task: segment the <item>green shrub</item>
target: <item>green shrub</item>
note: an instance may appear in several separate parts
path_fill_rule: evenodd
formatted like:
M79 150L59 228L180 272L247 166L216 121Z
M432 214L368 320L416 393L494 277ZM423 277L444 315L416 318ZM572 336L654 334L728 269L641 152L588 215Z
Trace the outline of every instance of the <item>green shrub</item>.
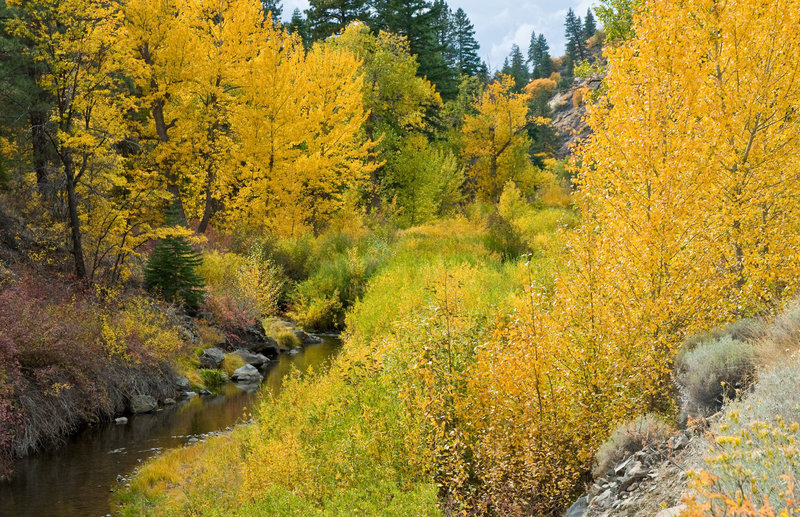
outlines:
M755 351L752 345L727 336L719 339L701 344L690 350L682 351L677 360L677 380L682 399L682 420L691 417L707 417L717 412L721 407L726 398L733 398L738 391L746 388L752 381L755 369Z
M630 422L626 422L618 426L607 440L601 445L595 457L595 466L593 470L594 477L600 477L606 474L627 456L651 446L658 445L667 438L671 430L670 426L660 417L652 414L647 414Z
M237 354L226 354L226 355L220 368L221 368L222 372L230 378L236 370L242 367L246 364L244 360Z
M228 382L228 377L223 371L214 369L199 369L199 374L206 388L207 389L213 391L220 391L224 384Z
M282 348L291 349L299 348L302 344L300 340L293 332L286 330L275 333L273 336L272 336Z

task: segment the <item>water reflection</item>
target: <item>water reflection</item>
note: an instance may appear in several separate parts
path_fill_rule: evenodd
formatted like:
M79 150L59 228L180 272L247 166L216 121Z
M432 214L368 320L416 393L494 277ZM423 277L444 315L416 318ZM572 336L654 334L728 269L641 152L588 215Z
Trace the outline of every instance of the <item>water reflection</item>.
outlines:
M245 407L252 407L262 392L255 386L242 386L247 392L231 384L226 386L224 394L210 397L198 397L150 414L131 416L127 425L104 424L87 428L60 448L20 460L16 465L14 479L0 485L0 516L22 516L95 517L109 513L109 491L117 486L116 475L128 475L138 463L156 454L159 450L182 446L190 436L224 429L239 422ZM321 369L338 351L341 345L338 339L327 337L322 344L310 346L295 356L282 356L278 362L270 366L262 385L264 389L276 394L280 391L283 379L293 366L303 370L310 367Z

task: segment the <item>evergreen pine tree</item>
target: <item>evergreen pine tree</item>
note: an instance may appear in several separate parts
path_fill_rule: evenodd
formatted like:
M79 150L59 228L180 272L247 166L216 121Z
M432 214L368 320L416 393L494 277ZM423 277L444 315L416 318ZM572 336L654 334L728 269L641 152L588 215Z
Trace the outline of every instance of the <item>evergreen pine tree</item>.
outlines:
M453 19L453 36L455 51L455 67L459 75L474 76L479 74L481 66L481 61L478 55L479 45L475 37L475 32L474 27L463 9L460 8L456 10Z
M511 76L514 80L514 91L519 92L527 85L530 80L530 74L522 53L518 45L514 44L510 54L504 65L504 73Z
M408 40L411 52L416 56L419 64L418 74L431 81L444 99L451 99L456 96L458 86L454 71L447 66L440 43L437 39L436 30L440 16L439 11L443 3L435 5L425 0L373 0L375 19L373 29L384 30L405 36Z
M571 76L573 72L574 65L579 62L584 60L586 52L584 37L583 26L579 17L576 17L573 10L569 9L566 17L565 26L565 34L567 41L566 49L567 51L567 74Z
M371 17L367 0L309 0L310 7L306 11L308 27L313 41L323 40L339 32L352 22L358 20L368 22Z
M591 10L592 9L588 9L586 15L584 19L583 28L583 37L584 41L594 36L597 29L596 21Z
M441 53L446 65L452 69L456 70L456 51L454 37L454 14L444 0L435 0L433 4L433 9L437 16L435 28L436 39Z
M272 13L272 17L273 23L280 23L281 18L283 9L281 0L261 0L261 2L265 16L270 12Z
M532 37L531 47L528 54L531 67L531 79L547 78L553 73L554 69L552 59L549 52L549 46L544 35L539 33L538 37Z
M306 49L311 46L311 35L309 29L308 22L299 9L295 8L292 14L291 20L289 22L285 27L289 33L297 33Z
M158 241L145 266L144 273L145 286L148 290L161 296L167 301L184 303L190 309L197 309L204 296L204 282L196 269L202 262L202 258L185 236L167 236ZM177 209L173 203L168 210L167 224L171 226L178 226L179 217Z

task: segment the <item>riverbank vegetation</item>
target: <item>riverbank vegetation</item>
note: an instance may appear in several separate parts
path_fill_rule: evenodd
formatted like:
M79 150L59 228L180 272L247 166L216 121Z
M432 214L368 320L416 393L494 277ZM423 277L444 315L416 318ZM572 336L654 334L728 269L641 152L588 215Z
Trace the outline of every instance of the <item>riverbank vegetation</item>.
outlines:
M0 386L0 445L21 439L36 413L21 402L31 375L54 403L92 391L80 381L96 367L59 356L39 365L27 351L61 342L38 334L19 315L59 308L51 326L68 329L59 355L87 342L80 354L130 366L172 364L192 369L191 383L210 387L241 364L229 356L218 369L195 371L202 347L224 347L261 324L287 350L298 344L278 320L289 317L308 331L344 331L345 349L327 371L292 375L281 394L253 408L253 423L199 445L171 451L143 466L117 500L124 515L548 515L560 512L582 491L599 462L611 465L636 436L712 415L758 375L760 353L748 347L746 332L713 335L713 328L775 311L796 295L799 270L800 35L790 14L800 10L797 0L736 2L688 1L601 2L600 18L612 31L606 48L592 16L567 15L568 56L553 60L540 36L531 45L532 76L518 47L494 78L478 62L468 18L442 3L348 3L340 20L317 5L285 26L260 4L249 0L165 2L6 1L3 42L19 60L5 60L7 92L0 99L19 116L2 126L2 260L17 269L78 286L81 296L28 296L29 277L7 271L1 299L16 334L3 335ZM722 511L743 501L766 507L760 491L731 493L731 485L767 468L740 450L742 439L756 432L764 451L787 451L787 462L767 465L786 485L772 492L792 496L794 415L769 428L738 417L744 407L729 412L718 442L725 450L698 479L689 509ZM591 130L568 160L558 160L550 117L562 102L584 115ZM103 418L116 411L113 400L88 412Z

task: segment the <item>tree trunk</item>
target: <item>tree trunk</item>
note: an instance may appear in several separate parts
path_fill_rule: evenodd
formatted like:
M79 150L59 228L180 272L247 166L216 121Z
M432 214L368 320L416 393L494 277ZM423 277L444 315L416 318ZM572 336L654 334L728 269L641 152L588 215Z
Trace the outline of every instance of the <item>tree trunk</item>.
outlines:
M29 119L31 130L32 157L34 168L36 175L37 187L39 194L48 199L53 198L53 190L50 184L50 180L48 172L48 163L49 163L47 150L49 145L45 126L48 120L48 114L40 110L32 110L29 114Z
M80 280L86 279L86 269L82 245L82 241L75 188L76 186L74 164L72 156L68 154L63 160L64 176L65 176L68 210L69 225L71 233L72 247L72 251L74 258L76 277Z
M213 171L209 170L205 190L205 205L202 218L197 229L197 233L204 234L206 231L211 217L214 211L214 200L212 194L212 189L214 178Z
M186 224L186 217L174 168L170 158L170 163L166 164L166 168L165 175L167 183L167 191L172 194L174 203L177 210L179 219L182 224ZM164 100L155 100L152 105L153 116L159 141L165 143L169 141L168 130L163 111L164 104Z

